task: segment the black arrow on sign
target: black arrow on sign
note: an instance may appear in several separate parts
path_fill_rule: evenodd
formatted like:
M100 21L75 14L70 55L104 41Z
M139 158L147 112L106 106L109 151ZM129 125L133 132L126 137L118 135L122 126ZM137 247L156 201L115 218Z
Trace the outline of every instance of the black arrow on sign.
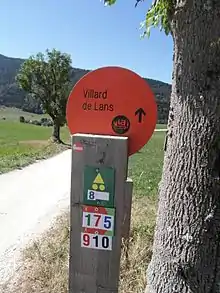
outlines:
M140 108L136 110L135 115L136 117L138 114L138 122L141 123L142 121L143 116L147 115L146 114L144 110L142 109L144 108Z

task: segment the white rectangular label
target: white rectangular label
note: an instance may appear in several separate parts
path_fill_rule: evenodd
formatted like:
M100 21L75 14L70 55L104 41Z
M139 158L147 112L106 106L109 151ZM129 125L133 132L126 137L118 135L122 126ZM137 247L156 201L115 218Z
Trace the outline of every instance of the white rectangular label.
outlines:
M81 247L93 249L106 250L112 250L112 236L108 236L95 234L81 233Z
M103 192L92 190L88 190L87 195L87 199L90 200L102 200L109 201L109 192Z
M113 231L114 229L114 216L110 215L106 214L108 215L97 213L83 212L83 221L82 226L88 228L94 228L109 231Z

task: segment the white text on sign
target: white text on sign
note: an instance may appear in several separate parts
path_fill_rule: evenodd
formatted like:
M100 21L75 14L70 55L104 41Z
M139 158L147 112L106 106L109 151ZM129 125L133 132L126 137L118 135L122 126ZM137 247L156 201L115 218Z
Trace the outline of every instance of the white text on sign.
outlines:
M109 231L113 231L114 229L114 216L110 215L99 214L97 213L83 212L83 227L90 228L94 228Z
M83 247L93 249L108 250L112 250L112 238L111 236L101 235L95 234L81 233L81 247Z

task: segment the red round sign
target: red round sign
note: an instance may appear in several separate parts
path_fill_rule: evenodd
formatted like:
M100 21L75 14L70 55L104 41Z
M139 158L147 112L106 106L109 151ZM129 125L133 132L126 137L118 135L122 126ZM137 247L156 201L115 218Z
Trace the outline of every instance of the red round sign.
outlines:
M151 137L155 128L157 120L157 107L153 93L146 81L141 77L132 71L121 67L104 67L90 72L84 76L77 82L69 96L66 109L67 123L71 134L79 133L121 136L125 136L129 138L129 155L133 154L143 147Z

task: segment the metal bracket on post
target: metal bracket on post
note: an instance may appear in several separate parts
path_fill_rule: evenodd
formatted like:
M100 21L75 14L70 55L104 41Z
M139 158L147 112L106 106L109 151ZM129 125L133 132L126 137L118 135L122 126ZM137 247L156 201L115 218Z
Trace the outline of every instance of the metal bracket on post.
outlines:
M104 136L96 135L76 134L72 136L72 146L75 145L72 152L71 196L71 225L70 246L69 289L69 293L103 293L118 292L118 286L120 266L121 246L121 240L124 233L122 228L125 227L124 222L124 209L129 213L130 209L128 202L125 209L124 197L127 173L128 155L127 151L128 147L128 141L127 137ZM126 235L129 228L126 224Z
M122 237L125 239L129 239L130 233L130 224L131 216L132 198L133 186L133 182L131 178L127 178L126 182L125 183L124 201L124 215L123 222Z
M123 222L122 235L124 242L125 255L126 261L126 266L129 267L129 246L130 228L131 216L132 198L133 186L133 182L131 178L127 178L126 182L125 183L124 202L124 207Z

